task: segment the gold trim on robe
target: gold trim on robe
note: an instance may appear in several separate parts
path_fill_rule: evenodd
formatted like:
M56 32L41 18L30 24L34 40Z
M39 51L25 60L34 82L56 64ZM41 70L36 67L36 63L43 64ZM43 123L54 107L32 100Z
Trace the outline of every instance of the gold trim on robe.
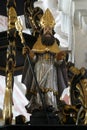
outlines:
M49 46L43 45L41 42L41 38L40 35L33 47L32 50L33 51L37 53L42 53L46 52L59 53L61 51L56 41L55 42L53 45Z

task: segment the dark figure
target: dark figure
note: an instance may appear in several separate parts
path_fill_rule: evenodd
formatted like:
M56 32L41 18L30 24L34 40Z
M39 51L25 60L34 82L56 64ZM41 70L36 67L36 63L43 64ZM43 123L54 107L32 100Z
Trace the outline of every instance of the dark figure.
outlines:
M36 110L41 110L43 109L43 105L45 105L46 110L50 110L54 112L58 111L58 102L63 91L67 86L68 88L68 81L67 74L66 63L65 61L66 55L64 51L61 51L59 47L55 37L53 35L53 30L55 23L54 19L49 9L47 9L43 16L41 18L40 22L42 29L41 34L38 38L36 42L31 50L30 49L27 45L23 48L23 52L24 56L27 52L28 53L31 59L32 65L33 70L34 70L37 81L39 86L40 92L39 94L37 87L37 86L35 83L34 76L32 73L31 68L29 64L27 58L25 61L23 74L22 79L22 83L24 83L25 84L27 89L26 94L27 99L29 100L29 104L26 107L27 111L30 113L31 113ZM42 102L41 97L43 98L44 102L44 104L42 104ZM40 95L41 92L41 96Z

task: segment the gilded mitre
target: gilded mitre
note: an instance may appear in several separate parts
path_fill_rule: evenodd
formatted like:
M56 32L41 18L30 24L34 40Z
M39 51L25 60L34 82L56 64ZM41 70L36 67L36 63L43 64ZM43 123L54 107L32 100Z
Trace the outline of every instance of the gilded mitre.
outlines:
M49 26L53 28L55 24L55 20L52 14L48 8L47 8L45 12L41 18L40 21L41 27L43 28L47 26Z

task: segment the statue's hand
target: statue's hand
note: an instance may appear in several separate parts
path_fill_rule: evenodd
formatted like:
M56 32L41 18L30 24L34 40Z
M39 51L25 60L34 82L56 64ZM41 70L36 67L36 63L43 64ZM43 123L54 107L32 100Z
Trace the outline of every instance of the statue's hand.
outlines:
M59 52L56 56L57 61L62 60L64 60L66 57L66 52L64 51L60 51L62 52Z
M33 59L35 55L33 51L30 50L29 46L24 46L22 52L23 55L29 54L30 58Z
M28 46L24 46L22 50L22 54L25 55L30 53L30 48Z

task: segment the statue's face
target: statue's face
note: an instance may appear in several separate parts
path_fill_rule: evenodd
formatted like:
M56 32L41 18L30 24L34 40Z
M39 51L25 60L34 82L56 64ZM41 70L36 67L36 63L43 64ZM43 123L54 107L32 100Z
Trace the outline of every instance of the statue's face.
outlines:
M50 37L52 34L52 28L50 27L45 27L43 31L43 34L48 37Z
M41 37L42 44L48 46L54 45L53 44L55 40L54 35L52 33L52 28L48 27L45 27L43 31L43 33Z

